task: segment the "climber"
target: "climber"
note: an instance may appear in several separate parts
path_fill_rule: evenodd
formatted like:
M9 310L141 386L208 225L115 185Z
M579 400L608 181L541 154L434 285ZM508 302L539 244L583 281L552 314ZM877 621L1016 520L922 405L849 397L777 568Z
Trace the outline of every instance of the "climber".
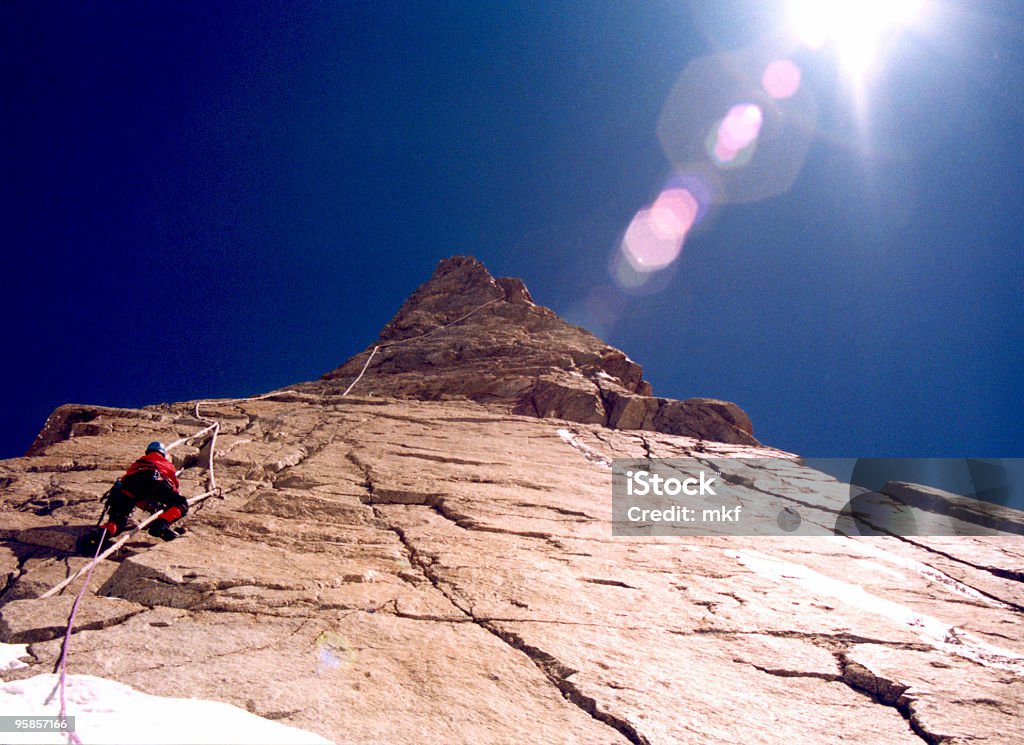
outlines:
M171 527L173 523L186 515L189 503L178 492L179 484L174 466L167 456L167 450L161 442L155 441L148 445L144 455L129 466L126 472L114 485L105 497L109 520L81 538L78 546L80 553L90 555L95 552L99 541L106 541L124 532L127 528L128 520L135 508L139 507L151 513L161 511L159 517L151 523L148 529L149 534L167 541L173 540L184 533L183 529Z

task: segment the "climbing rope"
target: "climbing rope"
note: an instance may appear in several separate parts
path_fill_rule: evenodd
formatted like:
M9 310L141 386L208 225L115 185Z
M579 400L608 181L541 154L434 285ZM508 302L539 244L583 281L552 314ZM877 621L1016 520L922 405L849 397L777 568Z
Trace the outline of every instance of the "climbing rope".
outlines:
M107 548L101 551L106 532L103 528L95 554L90 562L39 597L48 598L61 591L84 573L85 578L71 608L59 659L55 667L55 672L60 670L57 684L44 703L49 702L58 691L60 699L60 716L66 716L66 670L71 638L78 608L85 595L94 570L98 563L119 549L132 537L158 518L162 512L156 511ZM291 393L288 389L252 397L223 400L202 400L196 402L193 411L195 418L208 425L193 434L174 441L167 446L168 451L211 433L205 448L210 452L207 462L207 491L186 500L190 506L202 502L212 496L222 497L221 491L217 486L214 466L216 442L221 425L218 420L203 415L200 408L205 404L234 404L261 400ZM374 346L356 378L349 385L340 396L346 397L363 377L378 351L419 340L462 322L477 312L505 298L504 294L478 306L453 321L413 337ZM81 745L81 741L74 732L68 732L68 745Z
M160 517L163 511L157 510L137 525L109 547L101 551L107 532L105 528L101 532L95 555L89 563L42 595L41 598L51 597L69 585L84 573L86 576L71 608L58 661L55 667L55 672L59 671L57 684L44 703L51 701L55 693L59 692L60 708L60 717L67 716L66 697L66 674L70 645L70 641L78 608L87 591L94 570L98 563L119 549L133 536ZM208 478L208 491L187 500L189 506L202 502L212 496L220 496L220 491L216 486L213 471L214 450L217 431L220 425L218 421L199 416L199 402L196 406L197 417L202 421L210 422L210 425L189 436L179 439L167 446L167 451L211 432ZM81 745L81 741L74 732L68 732L68 745Z
M58 715L62 718L67 717L66 695L66 666L71 635L78 607L84 596L99 556L107 530L103 528L93 561L90 565L84 582L72 605L67 626L61 648L61 654L54 671L59 670L59 679L54 691L59 690L60 709ZM81 740L74 731L68 731L68 745L82 745ZM45 704L52 700L53 692L44 702Z
M85 572L90 572L94 566L125 544L129 539L160 517L161 512L157 511L150 515L123 536L116 542L112 544L95 557L89 564L85 565L72 575L66 578L42 595L39 599L51 597L66 587ZM219 491L209 491L186 500L190 506L206 499L212 496L219 495Z
M209 399L197 401L193 409L194 417L207 425L193 434L178 439L166 446L168 451L211 433L209 441L204 447L209 449L209 456L207 464L207 491L188 500L189 505L195 504L215 495L219 497L221 493L217 485L214 465L216 441L221 426L219 421L203 414L200 408L206 404L234 404L262 400L291 393L288 389L251 397L231 399ZM503 295L473 308L469 312L450 322L413 337L374 346L359 374L343 392L342 397L346 396L364 375L378 350L397 346L421 339L446 329L468 318L477 312L503 299ZM99 554L87 565L42 595L41 598L51 597L86 572L90 573L95 564L108 556L119 548L131 537L159 516L159 512L151 515L118 541Z
M95 567L105 558L118 550L132 537L160 517L161 511L157 510L103 551L103 543L107 530L102 528L95 555L90 562L43 594L39 598L47 598L57 594L83 574L85 578L70 611L59 658L55 666L55 672L59 671L57 684L43 703L49 703L55 694L59 693L60 709L59 716L67 716L66 695L67 662L70 648L70 642L78 609L87 591ZM208 423L206 427L188 436L176 440L167 446L168 451L210 433L208 466L207 491L187 500L189 506L202 502L212 496L221 496L221 491L216 485L214 462L216 438L220 428L220 422L202 415L200 409L201 405L213 401L200 401L195 403L194 414L198 420ZM282 391L254 397L222 401L217 403L237 403L263 399L282 394ZM68 745L83 745L75 732L68 732Z
M367 359L358 375L346 389L342 394L342 397L346 397L352 389L362 378L371 361L374 357L381 346L376 345Z
M121 547L133 536L159 517L162 512L156 511L116 542L100 553L107 530L103 528L94 558L86 565L44 594L40 598L50 597L63 589L84 573L86 575L81 588L73 602L65 632L59 659L55 666L55 672L59 671L58 682L43 704L48 703L59 690L60 708L60 717L66 716L66 669L71 637L78 608L85 595L95 567L98 563ZM190 506L218 493L211 491L191 498L187 500ZM75 733L68 731L68 745L81 745L81 742Z
M357 376L341 395L345 398L352 389L362 378L372 360L379 350L393 347L421 339L446 329L468 318L480 310L506 298L504 296L495 298L474 308L462 316L448 323L413 337L374 346L362 368Z

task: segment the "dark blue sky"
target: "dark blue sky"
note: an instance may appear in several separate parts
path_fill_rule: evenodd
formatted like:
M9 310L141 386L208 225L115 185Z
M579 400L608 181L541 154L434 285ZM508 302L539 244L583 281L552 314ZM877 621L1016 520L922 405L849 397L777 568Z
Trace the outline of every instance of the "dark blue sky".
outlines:
M537 301L588 327L643 364L658 396L720 396L747 409L763 442L812 456L1022 456L1024 229L1020 201L1024 191L1024 24L1015 3L938 2L930 27L895 39L859 110L829 51L792 53L804 72L801 91L819 111L809 147L792 188L758 202L716 206L690 234L679 259L642 294L619 293L608 274L609 261L636 211L656 198L674 168L657 138L658 119L680 74L696 59L778 38L779 6L764 2L685 3L230 3L5 3L0 8L4 113L0 179L6 247L3 285L5 377L0 458L21 454L54 406L69 402L130 406L196 398L248 395L319 376L364 347L442 257L474 254L496 274L523 277Z

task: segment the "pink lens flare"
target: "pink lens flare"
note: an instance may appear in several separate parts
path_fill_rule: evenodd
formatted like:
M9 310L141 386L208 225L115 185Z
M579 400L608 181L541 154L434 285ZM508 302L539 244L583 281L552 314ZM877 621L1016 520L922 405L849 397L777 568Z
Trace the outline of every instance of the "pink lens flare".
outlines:
M726 150L739 152L754 142L759 134L763 121L763 114L761 108L755 104L739 104L731 108L719 127L718 134L719 141Z
M738 154L738 151L725 145L721 139L717 139L713 151L714 157L718 163L723 164L731 163L735 159Z
M641 272L651 272L665 268L678 258L688 233L696 221L700 208L697 198L686 188L670 188L663 191L651 206L637 212L626 231L622 244L622 253L634 270Z
M650 209L641 209L634 217L626 231L622 244L623 253L634 269L640 272L650 272L664 268L676 259L682 247L682 239L674 235L661 236L656 226Z
M697 200L689 190L684 188L670 188L663 191L650 209L650 218L652 222L652 226L659 237L668 238L684 237L692 227L697 218L700 207Z
M709 149L716 162L721 165L727 164L738 165L746 162L750 157L736 163L736 158L755 142L760 132L763 122L763 113L759 105L746 103L733 106L719 123L709 136ZM713 137L713 145L710 141Z
M778 59L768 64L762 76L762 86L769 96L776 99L784 99L792 97L799 90L802 77L802 72L799 66L791 60L785 59Z

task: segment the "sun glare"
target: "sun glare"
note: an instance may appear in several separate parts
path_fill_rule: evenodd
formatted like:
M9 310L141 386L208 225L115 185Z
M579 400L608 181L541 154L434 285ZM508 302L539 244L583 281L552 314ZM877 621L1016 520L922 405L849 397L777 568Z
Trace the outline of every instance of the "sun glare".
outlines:
M877 61L881 45L888 36L918 19L923 11L925 0L790 0L788 7L788 20L791 30L800 40L811 48L818 49L827 44L834 46L847 73L857 78L863 78Z

